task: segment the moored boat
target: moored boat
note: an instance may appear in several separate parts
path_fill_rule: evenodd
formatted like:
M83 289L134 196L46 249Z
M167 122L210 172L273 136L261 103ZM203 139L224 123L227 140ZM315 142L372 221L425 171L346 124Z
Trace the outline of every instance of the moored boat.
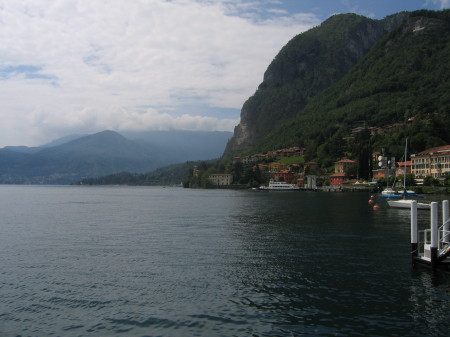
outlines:
M405 153L405 167L403 179L403 194L399 195L403 199L395 200L391 200L399 197L393 195L387 200L388 204L391 208L396 208L409 209L411 208L411 204L414 199L411 198L423 198L423 197L411 192L406 190L406 166L407 148L408 144L406 138ZM431 209L430 203L424 202L417 202L417 209Z
M274 181L272 178L269 182L268 186L260 186L259 189L264 190L285 190L289 191L290 190L300 190L300 188L298 185L294 184L289 184L283 181Z
M411 207L411 201L412 203L413 199L402 199L400 200L388 200L388 203L391 208L397 208L406 209L410 209ZM420 209L425 209L429 210L430 208L430 203L422 202L417 202L417 208Z
M396 194L396 192L393 188L387 187L380 193L383 195L391 195Z

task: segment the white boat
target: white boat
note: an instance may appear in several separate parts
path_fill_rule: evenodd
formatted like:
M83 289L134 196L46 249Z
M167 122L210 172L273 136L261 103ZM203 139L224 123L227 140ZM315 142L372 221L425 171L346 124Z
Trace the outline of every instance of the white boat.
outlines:
M389 187L385 188L381 193L383 195L391 195L396 194L396 191L393 189Z
M383 198L398 199L402 198L403 197L403 193L400 193L396 191L391 188L387 188L383 190L379 196L379 197ZM406 193L411 195L415 195L415 192L411 190L407 190Z
M391 187L386 187L381 193L382 196L387 197L393 197L397 195L401 196L402 194L402 193L395 190ZM412 194L416 193L414 192L416 191L408 190L405 192ZM405 161L405 165L406 167L406 163ZM394 180L394 184L395 186L395 182ZM406 172L406 169L405 170Z
M404 178L403 185L403 194L401 195L403 199L394 200L388 199L387 201L389 206L392 208L410 209L411 207L411 202L416 199L411 199L411 197L422 198L420 197L423 197L416 194L412 191L407 191L406 188L406 168L407 146L407 140L406 138L405 153L405 158L404 156L405 162ZM422 202L417 202L417 208L420 209L430 209L430 203ZM408 200L407 197L410 197Z
M398 200L389 200L387 201L390 207L393 208L409 209L411 208L411 204L413 200L414 199L402 199ZM417 208L420 209L430 209L430 203L421 202L417 202Z
M260 186L259 189L264 190L300 190L300 188L298 185L294 184L289 184L283 181L275 181L272 179L271 179L268 186Z

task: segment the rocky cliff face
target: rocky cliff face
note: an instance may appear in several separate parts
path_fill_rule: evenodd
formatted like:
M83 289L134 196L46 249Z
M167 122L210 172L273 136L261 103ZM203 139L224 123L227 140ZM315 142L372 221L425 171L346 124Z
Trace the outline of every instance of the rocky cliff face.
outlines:
M224 155L229 156L245 149L254 144L281 123L300 113L310 99L339 80L366 55L381 38L397 27L408 17L408 13L400 13L381 20L374 20L353 14L343 14L333 16L317 27L295 37L279 52L264 74L264 79L255 94L246 101L242 107L240 124L235 128L233 138L228 142Z

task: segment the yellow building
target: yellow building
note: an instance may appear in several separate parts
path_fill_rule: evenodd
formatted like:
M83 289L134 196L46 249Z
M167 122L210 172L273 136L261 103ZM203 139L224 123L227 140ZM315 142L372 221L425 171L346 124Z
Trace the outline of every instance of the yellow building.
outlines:
M342 160L335 162L335 173L347 173L348 169L357 165L357 162L353 160L347 159L342 159Z
M447 145L428 149L419 153L411 155L412 172L416 178L423 178L427 176L431 176L435 178L441 178L445 173L450 172L450 145Z
M212 174L208 177L210 181L217 185L230 185L232 182L233 178L232 174L219 173L217 174Z
M271 172L277 172L282 170L286 170L288 166L289 165L285 164L273 162L268 164L269 170Z

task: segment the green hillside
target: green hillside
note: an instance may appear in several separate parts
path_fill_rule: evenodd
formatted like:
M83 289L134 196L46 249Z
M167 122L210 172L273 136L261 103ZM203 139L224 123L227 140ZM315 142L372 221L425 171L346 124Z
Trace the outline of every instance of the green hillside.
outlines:
M319 161L322 166L331 165L333 161L345 156L357 156L361 144L366 144L366 150L380 150L382 146L399 159L402 155L405 136L410 138L412 153L431 147L450 143L449 121L450 94L450 10L436 12L432 11L421 11L397 14L386 19L396 23L396 28L387 33L342 77L314 96L309 98L305 104L294 104L296 97L304 97L304 92L317 92L319 87L313 79L300 75L284 83L277 82L279 87L272 90L266 97L261 89L248 103L261 106L255 118L245 125L247 134L251 139L248 146L232 146L236 140L236 133L225 152L226 157L238 153L263 153L270 150L292 146L305 146L307 150L306 159ZM359 22L369 26L372 21L353 15L340 15L326 21L327 27L336 21L343 24L335 24L333 29L324 29L324 24L299 36L299 44L290 42L277 57L287 64L297 64L289 54L311 49L303 44L313 36L321 36L322 43L328 42L328 51L333 50L336 55L335 67L339 69L348 57L334 37L347 34ZM380 134L374 135L365 134L352 135L352 128L363 127L380 127ZM297 94L295 89L301 80L310 83L310 89ZM319 58L317 68L324 68L333 73L325 57ZM275 125L271 130L260 135L252 130L262 130L267 123ZM285 118L279 107L284 105L293 117ZM294 96L294 100L287 100L279 92L288 92ZM271 114L279 119L278 123L271 123ZM242 114L246 124L247 112L244 106ZM389 124L399 124L397 128L387 129ZM353 29L353 34L362 35L361 31ZM270 100L271 106L264 106Z
M235 128L234 137L228 144L224 155L231 155L256 144L277 126L301 113L314 97L344 77L372 48L381 38L398 26L407 15L403 13L381 20L374 20L354 14L346 14L333 16L318 26L293 38L278 54L265 72L263 81L254 95L247 100L242 107L240 124Z
M415 12L399 27L385 37L341 80L316 97L301 111L293 118L287 121L258 142L251 151L260 151L302 144L307 146L309 156L320 161L327 158L336 159L351 151L356 143L347 144L342 138L350 135L352 128L363 125L384 128L383 134L371 137L371 144L373 148L387 147L391 153L399 155L403 150L403 140L407 135L410 139L412 153L431 147L450 143L450 65L448 61L450 54L450 10L441 12ZM398 123L403 125L391 131L385 129L386 125Z

